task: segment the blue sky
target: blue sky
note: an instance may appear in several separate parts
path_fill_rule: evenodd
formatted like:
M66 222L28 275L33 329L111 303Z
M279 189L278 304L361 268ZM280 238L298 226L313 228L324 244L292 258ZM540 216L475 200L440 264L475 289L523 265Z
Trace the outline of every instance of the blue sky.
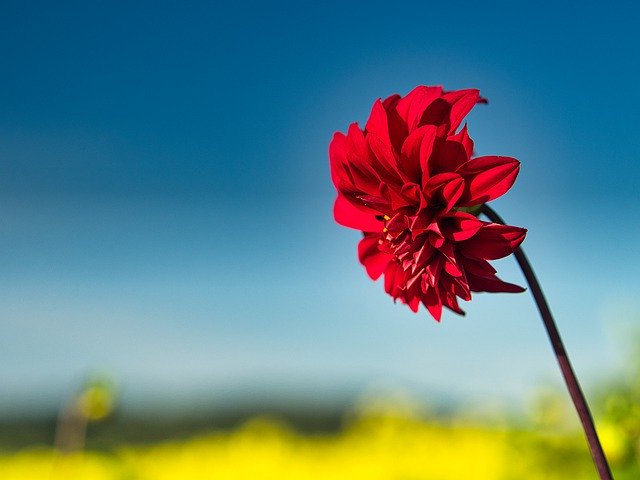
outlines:
M423 84L479 88L491 103L477 107L467 120L479 154L513 155L523 163L515 188L494 205L510 223L530 229L524 247L538 271L577 369L588 385L620 366L626 333L637 324L640 227L638 220L640 69L639 9L629 3L588 4L400 2L356 4L238 3L234 6L211 2L65 2L61 4L5 1L0 8L0 379L3 406L57 404L88 371L109 370L120 380L125 401L140 402L151 397L179 400L223 392L259 397L264 391L309 390L320 396L381 383L469 399L520 399L541 383L560 380L530 295L479 295L467 306L467 318L445 315L442 324L395 304L364 273L354 256L358 233L337 227L330 216L334 194L328 175L327 147L332 134L355 120L365 122L373 100ZM523 282L511 258L497 263L504 279Z

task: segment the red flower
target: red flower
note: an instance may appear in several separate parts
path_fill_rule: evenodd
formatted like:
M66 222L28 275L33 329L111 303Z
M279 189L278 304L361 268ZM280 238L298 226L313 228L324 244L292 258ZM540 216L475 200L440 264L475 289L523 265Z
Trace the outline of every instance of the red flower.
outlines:
M474 208L502 195L512 186L519 170L519 162L512 157L489 156L472 158L473 144L465 126L456 132L463 119L476 103L487 103L475 89L445 92L441 87L419 86L404 97L397 95L375 102L364 130L353 122L346 135L336 132L329 147L332 180L338 192L334 208L335 219L339 224L363 231L364 237L358 245L359 259L372 279L376 280L384 273L385 292L417 311L421 302L439 322L443 305L460 314L465 314L459 307L457 297L470 301L472 292L522 292L522 287L499 280L488 261L510 255L525 238L526 229L481 221L473 214Z

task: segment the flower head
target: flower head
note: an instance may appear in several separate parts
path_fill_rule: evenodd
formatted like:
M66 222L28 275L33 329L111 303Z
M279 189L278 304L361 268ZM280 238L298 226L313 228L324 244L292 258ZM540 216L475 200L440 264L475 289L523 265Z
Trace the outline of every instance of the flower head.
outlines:
M372 279L377 280L383 273L386 293L406 304L416 313L421 302L436 320L440 321L442 305L462 315L457 299L471 300L471 292L522 292L522 287L501 281L488 261L510 255L525 238L526 229L481 221L473 214L479 206L504 194L513 184L519 170L519 162L512 157L486 156L473 158L473 142L468 134L466 125L459 129L463 119L476 104L486 102L475 89L443 91L441 87L418 86L404 97L397 95L375 102L364 130L355 123L351 124L346 135L337 131L333 138L329 150L332 180L338 192L334 208L335 219L339 224L363 231L364 237L357 246L359 259Z

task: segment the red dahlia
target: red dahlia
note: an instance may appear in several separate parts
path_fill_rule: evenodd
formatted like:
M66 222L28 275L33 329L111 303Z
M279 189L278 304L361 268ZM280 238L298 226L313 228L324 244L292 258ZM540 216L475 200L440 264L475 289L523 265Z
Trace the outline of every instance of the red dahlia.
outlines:
M513 184L519 170L519 162L512 157L486 156L473 158L473 143L465 126L456 132L463 119L476 103L487 103L475 89L443 91L441 87L418 86L405 97L397 95L375 102L364 130L353 122L346 135L337 132L332 139L329 150L332 180L338 192L334 208L335 220L342 225L363 231L364 237L358 245L359 259L372 279L376 280L384 273L385 292L409 306L416 313L421 302L437 321L441 319L442 305L462 315L457 298L470 301L472 292L522 292L522 287L501 281L487 260L502 258L512 253L525 238L526 229L481 221L474 214L482 204L503 195Z

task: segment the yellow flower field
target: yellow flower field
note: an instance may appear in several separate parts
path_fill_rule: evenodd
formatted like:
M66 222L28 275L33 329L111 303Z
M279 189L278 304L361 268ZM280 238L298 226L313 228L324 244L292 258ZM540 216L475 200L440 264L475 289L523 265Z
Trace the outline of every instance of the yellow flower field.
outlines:
M207 435L182 441L175 441L143 446L121 446L111 451L91 451L69 454L58 453L49 448L33 448L10 454L0 454L0 480L162 480L249 479L413 480L509 479L596 479L584 441L579 434L546 434L503 428L499 429L456 422L434 423L401 410L389 410L363 413L346 422L342 430L333 434L315 435L298 433L274 418L257 417L230 431L213 432ZM615 469L621 441L611 431L603 439ZM640 478L636 460L634 468L617 469L616 479Z

